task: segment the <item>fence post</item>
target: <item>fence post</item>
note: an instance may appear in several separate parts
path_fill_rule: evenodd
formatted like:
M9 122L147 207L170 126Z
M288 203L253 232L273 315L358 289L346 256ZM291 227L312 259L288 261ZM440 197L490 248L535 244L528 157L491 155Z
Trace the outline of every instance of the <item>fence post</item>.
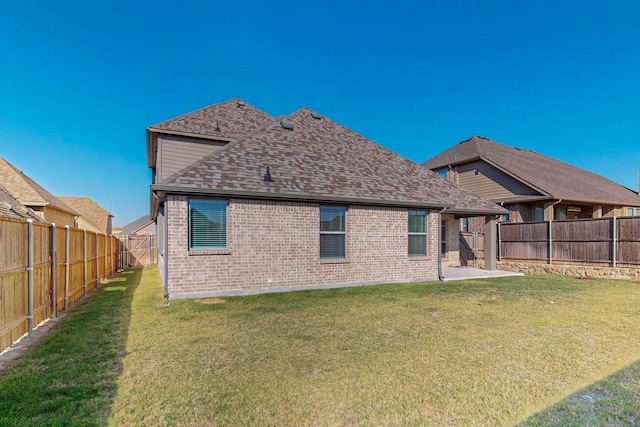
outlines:
M99 283L99 236L97 232L95 234L95 247L96 253L95 257L96 277L96 288L98 287Z
M51 227L51 233L52 251L51 262L52 288L51 292L52 296L52 318L57 318L57 253L56 248L57 244L56 239L56 224L52 222Z
M64 309L67 311L69 303L69 247L70 233L70 229L67 224L65 227L65 260L64 264L65 268L64 299Z
M107 262L107 237L105 233L104 238L104 268L103 272L105 280L108 276L108 274L107 267L108 267Z
M502 260L501 241L501 224L499 221L497 224L497 241L498 245L497 249L498 255L498 261L501 262Z
M87 238L86 229L83 229L83 260L84 278L83 285L84 295L88 294L87 293Z
M616 267L617 263L617 228L616 223L617 219L615 215L612 219L612 228L613 228L612 232L613 234L612 239L613 245L612 249L613 267Z
M28 285L27 291L28 297L28 308L27 312L28 328L28 332L30 335L33 331L33 219L27 219L27 236L28 254L27 263Z
M478 241L477 236L478 238L478 233L476 232L474 232L472 236L473 238L473 267L476 268L477 268L477 261L478 255L477 257L478 245Z
M550 265L551 265L553 261L552 232L552 222L550 219L548 222L548 260Z

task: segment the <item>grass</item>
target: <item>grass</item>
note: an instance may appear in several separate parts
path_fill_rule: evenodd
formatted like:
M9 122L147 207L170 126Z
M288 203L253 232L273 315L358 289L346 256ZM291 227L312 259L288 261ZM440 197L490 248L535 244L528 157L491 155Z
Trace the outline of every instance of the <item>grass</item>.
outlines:
M125 354L126 338L128 329L132 294L127 288L135 288L142 275L142 270L131 270L114 279L104 288L72 309L26 356L18 360L11 368L0 374L0 426L81 426L104 425L109 417L118 387L117 381L122 371L122 359Z
M0 425L194 425L532 425L640 425L640 283L629 281L584 280L554 276L533 276L457 282L390 285L173 302L167 307L159 306L162 291L154 267L128 272L76 309L56 327L56 331L0 377Z

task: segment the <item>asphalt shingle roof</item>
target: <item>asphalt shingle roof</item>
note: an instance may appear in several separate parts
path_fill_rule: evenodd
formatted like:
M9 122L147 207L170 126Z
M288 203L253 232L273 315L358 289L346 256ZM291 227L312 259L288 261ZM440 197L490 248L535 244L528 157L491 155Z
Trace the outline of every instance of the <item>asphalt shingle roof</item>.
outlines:
M429 169L437 169L445 166L465 163L472 160L483 159L501 168L519 179L524 183L545 193L555 198L567 200L598 202L610 204L640 206L640 197L633 191L604 177L569 164L535 152L531 150L507 146L483 137L474 136L421 163Z
M245 135L262 127L273 120L272 116L237 98L206 107L154 125L148 128L157 131L166 131L183 133L216 138L234 139L240 136Z
M455 211L486 213L507 213L504 209L444 179L427 169L324 117L305 107L290 115L274 121L258 130L229 144L223 148L182 171L167 181L166 190L173 188L218 194L232 194L307 200L329 200L409 206L455 206ZM264 177L268 166L273 182L265 182Z
M78 214L72 208L45 189L17 168L12 165L4 159L0 157L0 182L8 192L25 206L50 206L64 212L76 215Z
M107 234L108 232L109 217L113 217L113 215L102 207L92 199L87 197L63 196L57 196L60 200L68 205L88 221L98 230L103 234Z
M123 227L120 234L124 235L133 234L138 230L142 228L152 222L151 218L148 214L128 224Z
M45 222L34 212L23 205L16 199L0 184L0 216L24 219L22 220L31 219L37 222Z

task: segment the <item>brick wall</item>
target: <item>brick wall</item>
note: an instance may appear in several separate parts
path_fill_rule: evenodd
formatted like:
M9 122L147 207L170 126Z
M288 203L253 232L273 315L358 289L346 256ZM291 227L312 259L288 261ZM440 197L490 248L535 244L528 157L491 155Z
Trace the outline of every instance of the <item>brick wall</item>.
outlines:
M461 265L460 254L460 220L456 219L453 215L442 215L442 219L446 222L446 227L447 235L441 237L446 238L446 247L447 251L445 255L442 259L442 265L446 267L453 267Z
M408 236L407 209L354 206L347 206L347 258L338 260L319 259L319 205L310 203L292 203L230 199L227 212L227 249L216 251L188 251L188 198L181 196L169 196L166 205L168 209L168 293L173 298L253 292L297 286L330 285L417 280L437 277L437 264L438 248L437 237L438 217L436 210L428 213L427 257L411 257L407 255Z
M50 223L54 223L58 226L63 227L68 225L69 227L74 228L75 226L75 215L70 214L48 207L44 207L44 219Z

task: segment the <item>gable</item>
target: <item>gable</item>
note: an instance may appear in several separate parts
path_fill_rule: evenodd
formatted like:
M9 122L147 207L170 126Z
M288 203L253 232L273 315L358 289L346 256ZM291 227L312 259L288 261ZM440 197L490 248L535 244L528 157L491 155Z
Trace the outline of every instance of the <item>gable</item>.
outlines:
M530 187L556 199L580 201L591 203L618 205L640 206L640 197L633 191L604 177L572 165L530 150L504 145L483 137L473 136L424 162L423 165L431 169L435 169L448 165L457 165L464 164L482 159L486 162L499 168L522 182L526 182ZM529 191L519 195L530 195Z
M517 195L531 195L536 196L543 195L504 172L482 160L477 160L469 163L456 166L458 174L458 184L484 198L490 199L495 198L502 198Z
M154 185L151 189L159 191L220 195L227 197L253 197L260 198L370 204L390 206L453 207L469 212L500 213L505 210L442 178L427 169L308 109L304 108L280 120L274 121L261 129L235 141L190 166L165 182ZM271 179L265 179L268 166Z
M157 168L157 182L162 182L179 171L225 146L228 142L224 141L208 140L187 137L176 135L163 135L158 135L158 150L159 154Z

